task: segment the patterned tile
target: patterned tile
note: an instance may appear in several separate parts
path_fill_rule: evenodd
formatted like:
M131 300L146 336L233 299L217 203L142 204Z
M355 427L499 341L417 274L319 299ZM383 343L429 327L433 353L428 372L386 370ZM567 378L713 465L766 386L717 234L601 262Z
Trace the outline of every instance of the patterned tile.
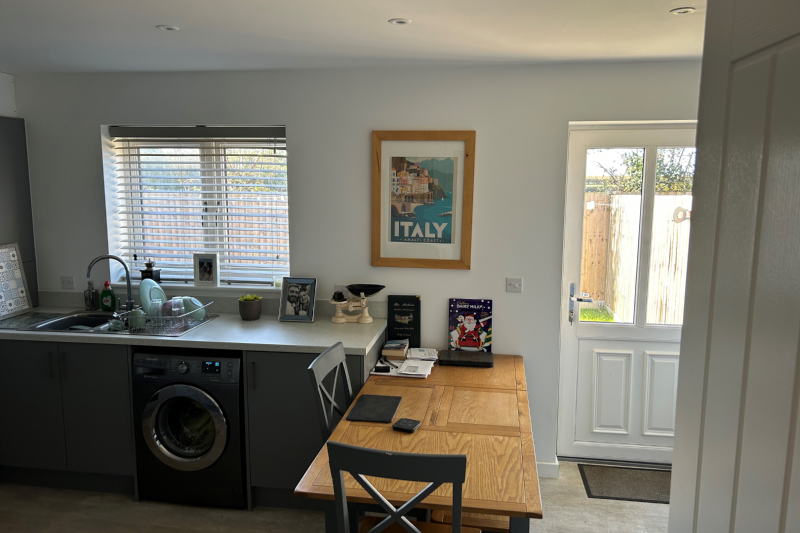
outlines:
M0 316L18 313L30 308L25 289L23 274L20 267L21 267L16 247L7 247L0 248Z

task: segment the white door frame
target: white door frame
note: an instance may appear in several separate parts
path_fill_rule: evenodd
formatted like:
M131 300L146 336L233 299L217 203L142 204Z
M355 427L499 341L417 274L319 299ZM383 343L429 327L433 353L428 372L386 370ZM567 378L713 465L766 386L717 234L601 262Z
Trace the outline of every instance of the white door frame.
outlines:
M586 165L586 149L593 148L628 146L645 147L644 175L656 165L655 147L694 145L696 121L662 121L658 122L627 122L623 123L581 122L570 123L566 189L565 196L565 219L563 247L560 334L559 398L557 454L567 456L582 456L581 445L575 438L578 355L578 336L575 331L580 327L580 336L584 339L680 343L680 326L646 326L647 279L649 272L650 238L655 185L654 180L643 182L642 216L640 222L642 230L639 253L636 313L635 325L580 324L578 305L574 324L570 325L568 318L571 282L576 284L576 292L580 291L581 250L583 217L581 207L584 201ZM627 458L630 445L620 444L602 444L604 457L622 460ZM660 462L671 462L672 448L650 447Z

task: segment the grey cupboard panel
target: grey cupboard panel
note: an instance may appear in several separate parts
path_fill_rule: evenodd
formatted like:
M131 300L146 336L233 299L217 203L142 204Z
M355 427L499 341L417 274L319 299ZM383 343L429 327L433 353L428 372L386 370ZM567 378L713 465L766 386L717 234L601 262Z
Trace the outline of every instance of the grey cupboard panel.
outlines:
M67 456L67 467L68 471L104 474L134 475L133 450L133 437L131 433L131 411L129 389L127 347L114 345L59 343L63 406Z
M322 446L317 409L307 368L318 354L279 353L275 352L247 352L245 356L245 370L248 399L248 419L250 454L251 486L284 489L294 489ZM365 382L362 372L363 357L347 355L347 365L355 394Z
M0 117L0 211L3 215L0 231L0 244L15 242L19 244L19 248L28 284L29 293L33 306L38 306L38 288L36 276L31 276L36 270L34 236L26 143L25 123L23 119L6 117Z
M55 470L66 470L66 460L58 352L56 343L13 341L0 341L0 366L4 373L0 387L0 445L2 449L0 456L5 466Z

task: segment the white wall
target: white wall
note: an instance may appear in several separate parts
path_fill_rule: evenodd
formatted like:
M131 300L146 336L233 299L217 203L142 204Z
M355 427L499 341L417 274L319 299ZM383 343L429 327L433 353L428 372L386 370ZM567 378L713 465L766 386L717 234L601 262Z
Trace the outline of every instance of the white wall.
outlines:
M15 97L15 90L14 77L13 75L0 72L0 116L15 117L17 116L16 102Z
M388 285L383 294L422 294L423 346L444 347L448 297L494 298L494 351L525 356L537 457L541 463L554 463L556 449L560 287L568 121L577 120L696 119L700 62L655 62L431 69L422 68L151 74L17 75L18 110L27 120L40 290L59 290L59 275L72 275L81 281L90 258L107 252L100 136L100 124L286 124L290 159L290 219L293 275L318 276L321 294L332 293L334 283L373 282ZM477 131L472 271L372 268L370 264L370 133L372 129L473 129ZM505 294L505 276L524 276L524 294Z

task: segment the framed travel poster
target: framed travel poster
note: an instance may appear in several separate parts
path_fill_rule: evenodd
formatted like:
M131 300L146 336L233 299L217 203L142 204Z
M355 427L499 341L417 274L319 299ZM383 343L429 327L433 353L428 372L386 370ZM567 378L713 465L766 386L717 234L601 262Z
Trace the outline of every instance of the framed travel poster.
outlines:
M471 252L474 169L475 131L372 131L372 243L371 266L417 268L470 269Z

